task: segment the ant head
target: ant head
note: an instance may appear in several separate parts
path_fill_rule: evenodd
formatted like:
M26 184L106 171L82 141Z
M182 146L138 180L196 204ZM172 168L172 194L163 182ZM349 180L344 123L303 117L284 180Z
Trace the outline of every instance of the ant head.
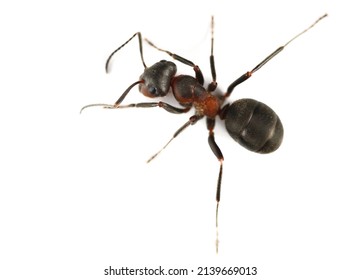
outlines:
M176 65L172 62L164 60L161 60L150 67L146 68L143 73L140 77L141 82L139 85L139 90L146 96L152 98L165 96L169 91L171 83L172 78L175 76L177 69Z

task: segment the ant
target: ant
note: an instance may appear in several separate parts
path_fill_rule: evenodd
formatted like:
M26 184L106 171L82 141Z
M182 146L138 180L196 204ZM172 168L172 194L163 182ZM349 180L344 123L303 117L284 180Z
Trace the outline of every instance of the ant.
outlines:
M195 114L190 117L188 121L177 130L169 141L156 153L148 159L148 163L158 156L170 143L174 139L189 126L194 124L206 116L206 124L209 132L208 139L209 146L218 160L220 165L217 183L216 198L216 252L218 252L218 217L224 157L215 140L214 131L217 116L224 121L226 129L232 138L242 146L251 151L264 154L273 152L278 149L282 142L283 136L283 127L279 117L270 107L263 103L249 98L240 99L232 103L224 103L237 86L247 80L257 71L278 54L293 41L313 27L328 14L324 14L311 25L274 51L251 70L242 75L227 87L227 91L222 94L215 92L217 86L214 53L213 55L214 35L214 17L211 18L211 42L210 65L212 80L205 90L204 83L204 78L200 68L191 61L169 51L159 48L148 40L144 39L149 45L162 52L166 53L174 59L193 68L196 77L185 75L176 75L177 69L176 64L170 61L162 60L149 67L144 63L142 34L138 32L111 53L106 62L105 67L106 72L109 73L109 63L113 56L136 36L138 37L140 55L145 70L138 80L130 85L113 105L100 103L85 105L80 112L89 107L101 106L107 109L118 109L134 107L143 108L160 107L171 113L177 114L186 113L194 106ZM176 107L164 102L150 102L122 105L123 101L132 88L139 84L139 91L146 96L152 98L166 96L171 90L180 107Z

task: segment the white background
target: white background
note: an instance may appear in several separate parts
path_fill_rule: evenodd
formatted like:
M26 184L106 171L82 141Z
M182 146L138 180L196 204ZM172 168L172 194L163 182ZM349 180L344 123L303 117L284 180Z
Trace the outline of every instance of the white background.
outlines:
M257 266L258 274L250 279L359 279L359 213L359 122L358 111L359 17L354 1L222 1L132 1L8 1L0 4L0 97L0 171L0 279L109 279L103 272L108 266L137 268L162 266L193 269L195 278L198 266ZM216 139L225 156L221 203L219 215L220 254L215 255L215 193L219 164L207 145L207 130L203 121L187 129L151 164L145 163L191 115L173 115L159 109L106 110L91 108L79 115L80 107L90 103L113 103L128 86L143 72L136 39L114 57L111 74L105 75L104 66L108 54L138 31L161 47L183 56L198 64L209 78L210 16L215 15L215 56L219 87L223 91L233 81L326 12L330 16L292 43L280 54L232 93L231 100L248 97L262 101L274 109L282 120L286 134L281 148L269 156L249 152L233 141L219 122L216 127ZM145 62L149 65L170 57L144 45ZM123 103L148 101L134 88ZM179 73L193 74L192 70L177 63ZM238 278L227 276L222 279Z

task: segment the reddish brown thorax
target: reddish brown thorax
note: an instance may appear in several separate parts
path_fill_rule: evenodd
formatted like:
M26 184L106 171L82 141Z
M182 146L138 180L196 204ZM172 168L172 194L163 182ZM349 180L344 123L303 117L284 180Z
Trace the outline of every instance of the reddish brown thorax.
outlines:
M175 99L182 105L186 107L194 106L197 114L206 116L214 119L219 112L221 104L220 100L207 91L205 89L194 77L186 75L180 75L173 78L171 85Z

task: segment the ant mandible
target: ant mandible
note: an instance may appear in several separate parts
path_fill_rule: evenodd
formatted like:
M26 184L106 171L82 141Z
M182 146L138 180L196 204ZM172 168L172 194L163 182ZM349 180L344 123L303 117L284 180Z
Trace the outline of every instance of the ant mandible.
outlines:
M157 47L150 40L144 39L148 44L156 49L169 55L175 60L192 67L195 73L195 77L187 75L176 75L177 68L174 62L162 60L149 67L144 63L141 32L137 32L123 44L111 53L106 62L105 69L108 74L110 59L136 36L138 36L140 56L145 69L139 80L130 85L113 105L100 103L84 106L80 112L89 107L101 106L107 109L117 109L133 107L141 108L160 107L171 113L178 114L187 112L194 106L195 114L173 134L172 138L155 154L149 158L148 162L154 159L175 138L189 126L206 116L207 128L209 132L208 141L210 147L220 164L216 194L216 252L218 252L218 211L219 207L224 157L214 138L214 129L216 116L225 121L225 128L233 139L248 150L259 153L270 153L278 149L282 142L283 136L283 126L277 114L265 104L253 99L240 99L232 103L223 104L237 86L249 78L293 41L313 27L328 14L324 14L311 25L274 51L251 70L241 76L228 86L227 90L224 94L214 93L217 87L215 65L213 52L214 38L214 18L211 19L211 45L210 64L212 79L205 90L203 75L199 67L189 60L171 52ZM150 102L122 105L122 102L132 88L138 84L140 92L150 98L166 96L171 90L176 100L182 107L176 107L164 102Z

